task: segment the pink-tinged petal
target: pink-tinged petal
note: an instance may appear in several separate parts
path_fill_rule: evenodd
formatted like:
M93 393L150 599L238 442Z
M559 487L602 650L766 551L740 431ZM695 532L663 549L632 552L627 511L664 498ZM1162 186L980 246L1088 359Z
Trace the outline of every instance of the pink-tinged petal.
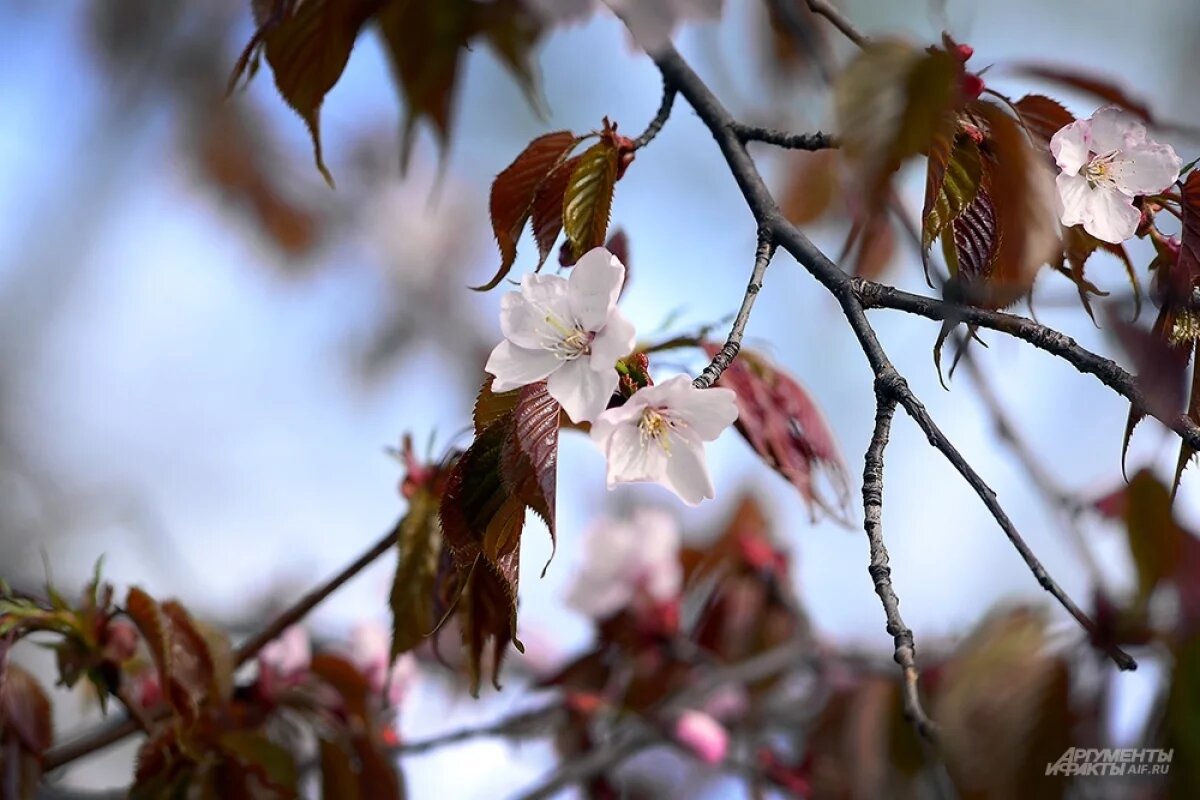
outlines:
M485 371L494 376L492 390L496 392L506 392L545 379L563 363L555 353L547 350L522 348L505 339L491 353L485 365Z
M636 343L636 331L634 326L618 309L614 309L606 324L597 334L591 343L590 365L594 370L603 371L612 369L616 362L632 352Z
M1056 132L1050 140L1050 149L1059 168L1067 175L1076 175L1083 166L1088 162L1090 146L1090 120L1077 120Z
M594 442L603 449L607 448L609 438L613 436L615 432L623 427L632 425L636 428L646 404L643 397L639 397L644 390L637 392L620 407L609 409L604 412L591 424L591 436Z
M1093 191L1089 186L1086 179L1081 176L1064 174L1057 175L1056 182L1060 220L1065 227L1085 223L1088 219L1089 196Z
M719 387L700 390L693 387L686 403L675 407L675 415L683 419L694 433L701 439L707 441L715 440L727 428L735 422L738 416L736 393L731 389Z
M287 677L307 670L311 660L311 643L306 631L302 626L294 625L289 627L276 639L264 646L258 657L259 665L273 669L281 677Z
M501 330L506 339L524 348L531 349L541 349L545 343L545 311L538 308L531 303L519 292L509 292L502 297L500 320ZM562 339L559 333L554 339Z
M611 367L607 372L594 371L583 357L571 361L563 362L561 367L552 373L547 380L547 391L562 407L573 422L593 421L604 412L618 384L619 378L616 369Z
M387 690L387 698L390 707L399 707L403 700L411 691L418 679L419 674L418 663L412 653L404 653L397 657L393 663L388 677Z
M643 440L638 426L634 424L625 424L616 428L608 439L606 450L607 466L606 482L609 489L620 483L633 482L661 482L666 476L670 457L662 446L652 439Z
M688 710L681 713L674 726L674 738L687 748L703 762L712 765L720 764L727 755L729 744L729 735L725 728L711 716L700 711Z
M1166 190L1178 179L1182 161L1171 145L1147 143L1126 149L1110 166L1110 172L1119 189L1131 196L1136 195L1154 194Z
M584 254L573 268L568 283L567 297L573 317L585 331L598 331L604 326L615 306L625 279L625 268L615 256L603 247L597 247Z
M1083 224L1085 230L1096 238L1109 243L1118 244L1134 236L1141 214L1132 204L1132 200L1116 189L1099 188L1090 192L1087 197L1087 218Z
M703 444L678 436L671 436L669 457L667 463L665 481L660 481L686 504L692 506L698 505L702 500L714 498L715 492L704 456Z
M654 600L667 601L677 599L682 589L683 576L679 558L681 536L678 523L674 516L662 509L642 508L635 511L629 528L636 533L640 566L638 572L639 584Z
M1094 153L1101 155L1145 142L1146 133L1145 126L1134 116L1114 106L1106 106L1095 112L1091 119L1091 148Z
M580 577L569 589L565 599L568 606L594 619L605 619L628 605L633 598L633 588L625 582L616 578L604 582L591 577Z

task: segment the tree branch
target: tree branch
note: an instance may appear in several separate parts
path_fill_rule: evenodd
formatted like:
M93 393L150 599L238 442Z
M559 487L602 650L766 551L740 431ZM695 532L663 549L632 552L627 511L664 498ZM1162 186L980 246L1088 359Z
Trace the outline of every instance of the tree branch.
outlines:
M762 142L786 149L813 151L835 148L839 145L832 135L818 131L814 133L796 134L734 122L733 129L736 136L742 143L754 141Z
M967 323L1013 336L1062 359L1082 373L1093 375L1105 385L1128 399L1139 412L1155 417L1180 436L1183 441L1200 450L1200 427L1182 414L1174 418L1166 418L1154 414L1135 378L1115 362L1091 352L1074 341L1070 336L1021 316L964 305L914 294L882 284L858 278L851 279L854 293L864 308L885 308L898 310L935 320Z
M729 366L740 351L745 329L754 303L762 287L765 272L775 251L775 245L767 229L760 229L755 261L752 274L725 345L716 353L711 362L693 382L695 387L701 389L707 388L713 384Z
M713 135L760 229L765 228L772 233L775 241L792 255L837 300L867 359L877 381L885 381L897 401L943 455L975 490L1037 579L1090 634L1097 627L1063 591L1035 557L998 502L994 493L958 452L937 426L888 358L865 314L864 288L879 287L874 292L878 297L895 290L849 276L813 245L803 233L784 218L741 140L737 137L735 120L673 47L666 47L653 57L665 78L683 94ZM1107 651L1121 669L1132 669L1137 665L1130 656L1116 647ZM1071 340L1062 334L1052 331L1053 337L1041 335L1048 347L1052 341Z
M664 81L662 99L658 111L645 130L634 141L634 151L640 150L651 142L663 128L670 115L677 92L674 86Z
M901 667L904 679L902 689L904 714L919 734L933 743L937 743L938 729L923 710L919 695L915 647L912 631L905 624L899 612L899 599L894 590L890 577L889 555L883 537L882 514L884 458L897 401L883 381L877 381L876 390L877 399L875 429L864 458L863 488L864 524L870 547L870 562L869 571L885 612L888 633L893 637L895 648L894 659Z

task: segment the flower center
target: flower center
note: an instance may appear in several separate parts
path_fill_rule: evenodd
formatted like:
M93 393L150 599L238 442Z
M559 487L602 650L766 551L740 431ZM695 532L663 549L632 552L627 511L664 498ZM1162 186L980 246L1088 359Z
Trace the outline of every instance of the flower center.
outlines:
M1087 181L1090 188L1114 188L1117 182L1113 175L1112 165L1120 151L1114 151L1104 154L1092 154L1088 163L1084 166L1082 173Z
M552 332L549 336L545 337L544 348L553 352L560 359L566 361L574 360L583 355L590 353L590 346L596 333L583 330L581 326L573 320L568 321L559 317L549 310L545 310L543 320Z
M659 409L647 407L643 412L638 424L640 436L640 441L643 447L647 446L652 441L669 454L670 450L669 432L675 427L675 422Z

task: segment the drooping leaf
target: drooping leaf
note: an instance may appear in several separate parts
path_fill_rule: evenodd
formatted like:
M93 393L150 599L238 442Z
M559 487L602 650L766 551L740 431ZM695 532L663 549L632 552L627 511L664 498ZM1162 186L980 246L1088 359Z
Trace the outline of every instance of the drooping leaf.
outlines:
M796 487L809 507L815 520L818 511L845 525L849 525L849 484L844 461L825 417L804 388L791 377L772 366L765 358L744 349L716 383L736 392L739 412L736 428L765 462ZM720 349L718 344L708 343L704 348L711 358ZM821 482L827 483L834 495L828 498Z
M940 48L923 51L899 40L878 39L869 43L839 75L834 86L834 101L839 139L844 155L855 169L857 180L856 188L863 199L868 217L882 209L890 195L888 187L891 177L904 160L928 150L938 130L944 127L962 101L960 82L963 72L961 60Z
M931 715L941 725L947 770L959 797L1059 798L1062 788L1045 778L1045 765L1057 759L1072 742L1068 670L1066 661L1048 646L1045 615L1027 607L993 613L962 644L940 672Z
M1141 470L1131 479L1126 491L1124 514L1129 546L1138 575L1138 600L1145 603L1158 585L1174 569L1180 532L1174 519L1169 491L1149 470Z
M568 183L579 165L582 156L575 156L567 159L552 170L550 174L537 190L531 210L532 227L539 252L538 269L540 269L553 249L563 226L564 199Z
M1171 750L1173 755L1167 778L1168 784L1166 796L1180 799L1194 797L1200 789L1200 636L1193 636L1173 648L1171 677L1162 718L1163 747Z
M542 25L537 15L521 0L492 0L492 2L475 3L476 27L482 31L488 42L519 82L530 104L536 109L544 109L545 103L541 95L540 78L538 72L531 59L531 53L542 32Z
M260 50L272 68L277 88L283 98L303 119L312 137L316 164L323 177L332 186L334 181L323 160L320 134L319 113L325 96L340 79L360 30L378 7L374 0L281 0L274 4L273 11L258 22L260 26L235 69L231 82L236 82L252 59L257 59Z
M926 254L936 238L974 202L982 179L982 167L978 145L970 136L960 133L955 135L936 137L930 151L927 170L925 203L923 208L922 245Z
M264 733L248 730L236 730L223 733L219 739L219 751L226 761L223 778L247 788L254 786L264 793L283 798L297 797L299 777L297 766L290 751L272 741ZM229 768L236 765L236 771Z
M618 169L619 150L616 141L605 135L601 140L581 154L580 159L568 180L563 201L563 227L575 258L579 258L588 251L604 244Z
M397 551L398 560L390 596L390 608L393 620L391 651L391 660L416 646L433 631L440 619L436 613L435 598L438 563L442 547L442 538L438 516L438 497L427 487L418 487L410 498L408 511L400 526Z
M1038 147L1048 154L1050 141L1055 133L1075 121L1075 117L1056 101L1043 95L1031 94L1021 98L1013 104L1021 122Z
M1193 344L1192 361L1192 378L1186 414L1187 418L1196 424L1200 426L1200 339ZM1185 469L1195 456L1196 452L1187 442L1181 442L1172 485L1172 497L1177 492Z
M517 241L531 214L535 196L551 172L563 161L580 139L569 131L559 131L536 138L492 183L489 206L493 230L501 255L501 266L492 279L476 289L485 290L493 288L509 273L516 256Z
M894 227L890 219L885 215L877 215L863 224L858 247L853 266L853 274L868 280L878 280L894 257L896 249L896 239Z
M515 641L516 605L520 544L526 508L532 509L546 520L553 542L559 404L547 395L544 382L518 389L511 410L505 413L501 405L510 401L502 395L492 395L486 382L476 409L476 422L482 426L472 444L450 470L440 507L441 526L459 575L459 604L473 692L478 690L485 645L491 640L494 649L493 684L498 680L499 656L510 641Z
M475 32L471 4L465 0L444 0L437 3L415 2L393 2L384 6L378 17L387 50L406 103L406 116L402 131L401 152L401 167L408 165L414 143L417 123L428 116L443 150L448 143L452 121L453 102L461 53Z
M206 701L220 701L218 694L231 684L232 664L225 665L226 675L219 674L208 641L197 630L195 624L183 608L173 601L160 604L138 587L131 587L126 600L125 610L145 639L157 670L166 699L176 714L189 723L196 719Z

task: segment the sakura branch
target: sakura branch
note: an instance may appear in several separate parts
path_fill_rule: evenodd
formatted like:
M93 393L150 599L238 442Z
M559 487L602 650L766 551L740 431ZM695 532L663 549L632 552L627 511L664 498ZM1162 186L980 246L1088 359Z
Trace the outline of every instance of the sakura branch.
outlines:
M775 251L775 244L767 230L760 229L755 261L750 280L726 342L713 358L711 362L693 382L696 388L705 389L711 386L729 366L740 351L745 329L753 306L758 294L761 290L766 270Z
M884 462L884 452L888 443L897 400L893 393L893 386L877 380L876 389L877 403L875 428L864 458L863 486L864 524L870 547L870 573L877 593L883 605L887 621L887 631L893 638L895 645L894 660L900 665L903 675L903 701L905 715L920 735L932 742L937 740L937 728L923 709L919 695L915 647L912 631L905 624L899 612L899 600L891 583L889 557L883 536L882 513Z
M662 99L660 106L654 117L643 132L634 140L633 147L635 151L640 150L650 143L662 129L670 115L677 92L673 86L664 83Z
M796 134L762 127L751 126L735 122L731 127L741 142L760 142L786 149L806 151L817 151L837 147L836 141L832 135L821 132Z
M785 219L735 130L736 122L707 86L673 48L663 48L653 58L666 79L677 87L712 133L761 230L765 230L836 298L870 365L876 380L884 383L894 397L933 444L975 490L1039 582L1091 635L1098 628L1062 590L1038 561L988 487L937 426L888 358L865 314L866 303L860 297L860 291L870 283L851 278L819 250L797 228ZM1055 340L1060 350L1072 352L1078 361L1107 361L1084 351L1063 335L1025 320L1039 330L1033 336L1044 341ZM1122 670L1136 668L1133 658L1114 646L1107 652ZM928 303L948 313L949 305L930 299Z
M827 0L807 0L809 8L815 13L824 17L848 39L860 47L864 46L868 41L868 37L859 30L855 25Z

